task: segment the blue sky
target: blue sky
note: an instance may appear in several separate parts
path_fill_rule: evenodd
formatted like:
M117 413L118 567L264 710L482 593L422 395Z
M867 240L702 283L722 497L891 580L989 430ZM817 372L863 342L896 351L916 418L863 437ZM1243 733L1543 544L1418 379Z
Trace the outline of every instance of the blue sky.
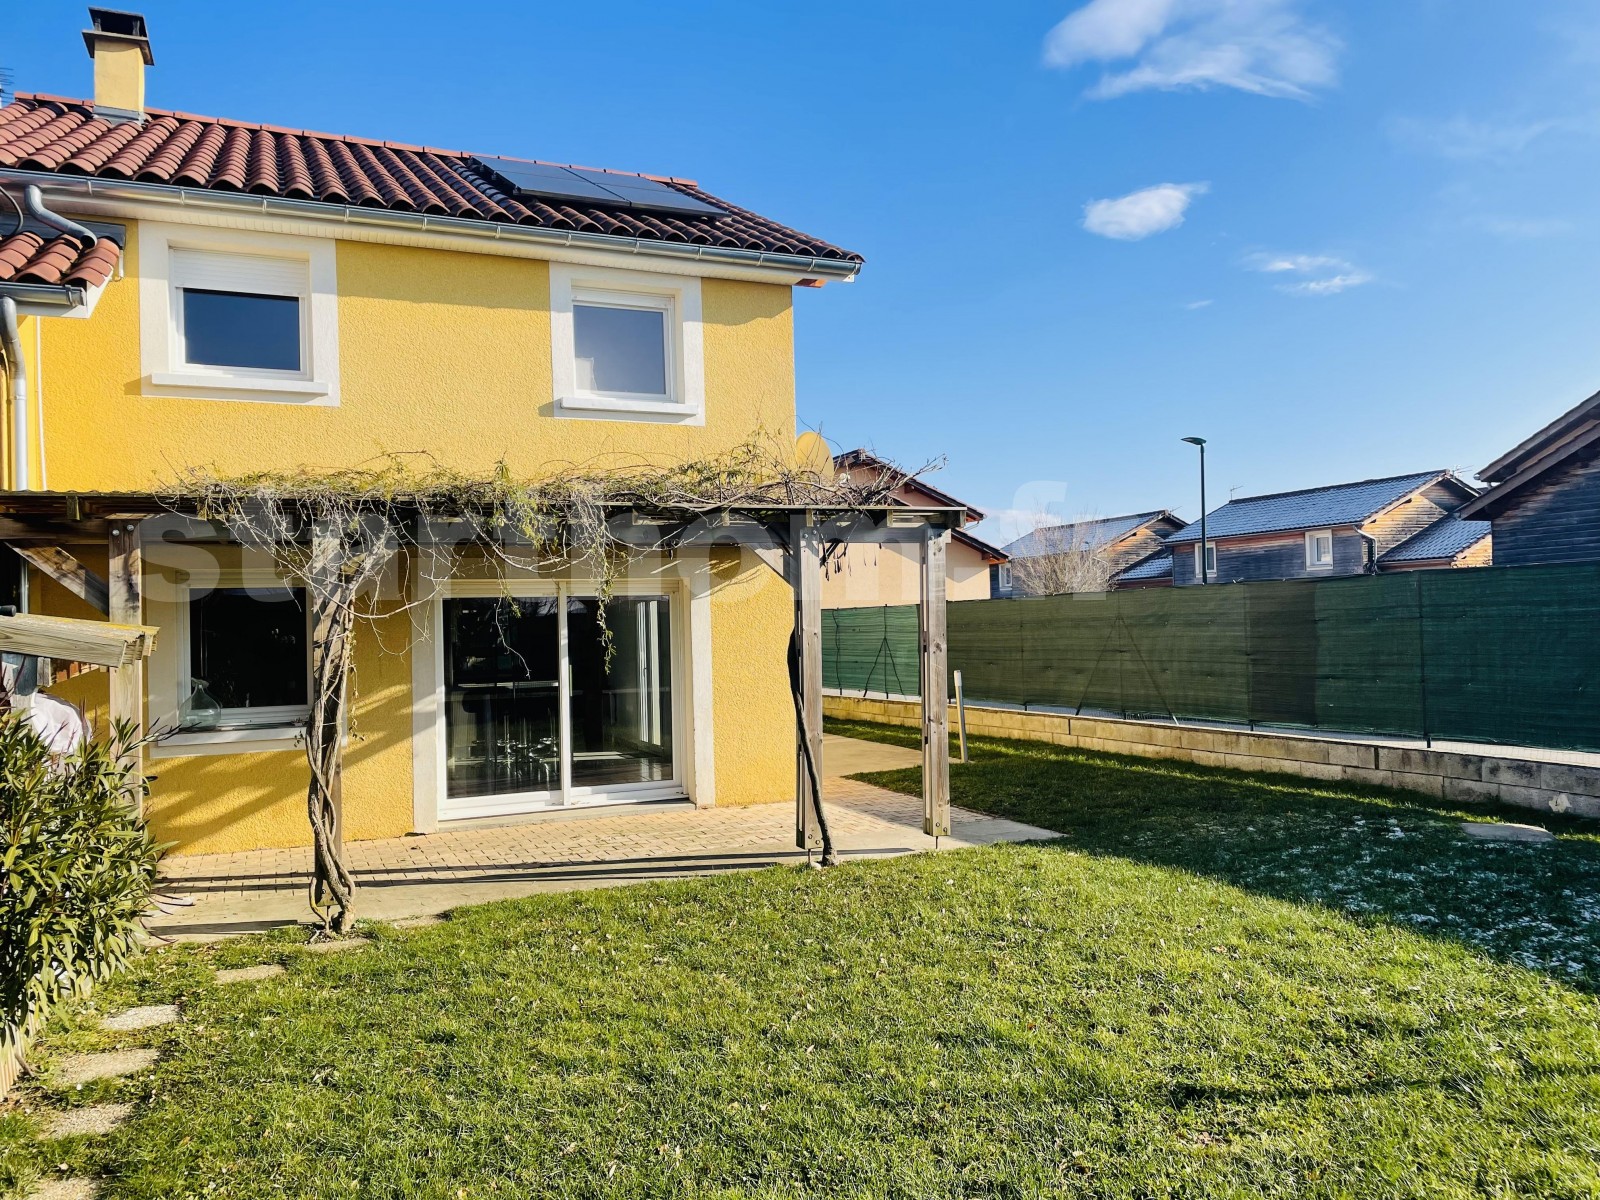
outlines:
M999 513L1108 514L1163 506L1196 513L1192 432L1210 438L1212 495L1249 494L1447 465L1470 472L1600 386L1600 14L1590 0L1356 0L1025 0L999 5L840 2L547 5L147 1L156 59L148 84L153 106L475 150L694 176L713 191L867 255L860 282L797 294L799 416L843 447L866 444L908 466L945 456L939 486ZM81 4L47 0L0 13L0 59L23 89L79 96L91 90Z

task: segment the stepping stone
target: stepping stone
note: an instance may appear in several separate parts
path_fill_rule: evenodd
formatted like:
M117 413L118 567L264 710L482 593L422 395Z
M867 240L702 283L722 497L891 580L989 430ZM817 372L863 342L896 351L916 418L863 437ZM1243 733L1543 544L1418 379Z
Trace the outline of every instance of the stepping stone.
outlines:
M163 1025L176 1021L179 1015L177 1005L155 1005L134 1007L104 1019L101 1023L101 1029L114 1032L129 1032Z
M63 1059L56 1069L54 1079L62 1086L71 1087L102 1079L123 1077L149 1068L159 1059L159 1052L152 1049L133 1049L103 1053L72 1055Z
M1556 836L1541 827L1525 824L1507 823L1462 822L1463 832L1470 837L1487 841L1530 843L1544 843L1554 841Z
M55 1114L46 1122L43 1135L47 1140L86 1135L103 1135L111 1132L124 1123L133 1110L133 1105L128 1103L114 1103L69 1109Z
M92 1200L99 1195L99 1184L97 1180L77 1178L65 1178L48 1180L40 1183L28 1196L28 1200Z
M216 981L221 984L228 984L263 980L285 973L285 968L280 964L267 964L258 966L217 970Z
M370 944L370 939L364 938L351 938L307 943L300 948L306 951L321 954L331 954L349 951L361 948Z

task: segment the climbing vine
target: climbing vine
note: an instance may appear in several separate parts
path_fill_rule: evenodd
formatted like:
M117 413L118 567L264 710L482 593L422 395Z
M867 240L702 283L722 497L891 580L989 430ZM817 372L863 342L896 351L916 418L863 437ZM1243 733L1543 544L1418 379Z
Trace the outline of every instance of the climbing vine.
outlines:
M451 575L457 554L470 546L503 582L514 572L567 568L592 579L598 591L602 639L610 650L604 611L615 585L639 556L672 544L666 532L655 542L639 536L638 516L660 519L664 530L739 514L775 513L797 506L847 513L885 504L889 491L908 477L892 467L866 479L807 469L757 438L716 457L657 466L642 462L562 464L531 478L520 478L503 462L481 476L442 466L425 454L389 455L343 471L273 470L228 476L202 469L186 470L161 496L171 511L218 525L238 544L268 554L279 572L304 584L311 623L311 710L304 737L311 773L306 802L313 838L312 907L329 931L342 932L355 920L355 882L344 861L340 822L343 733L349 725L349 681L357 622L430 602ZM396 560L406 563L410 587L388 601L377 596L379 579ZM826 837L819 793L811 798Z

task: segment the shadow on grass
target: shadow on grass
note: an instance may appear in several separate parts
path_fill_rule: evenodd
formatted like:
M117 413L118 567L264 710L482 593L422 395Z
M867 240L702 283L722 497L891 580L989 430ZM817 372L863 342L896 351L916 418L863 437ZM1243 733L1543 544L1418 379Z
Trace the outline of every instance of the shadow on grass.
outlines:
M1539 970L1592 993L1600 991L1600 822L1517 809L1464 807L1416 793L1080 751L1036 742L970 739L971 762L951 765L952 801L963 807L1061 831L1056 846L1199 874L1278 899L1324 905L1364 919L1392 921L1415 932L1458 942L1507 962ZM1532 844L1480 841L1463 835L1461 820L1487 818L1539 824L1560 835L1554 843ZM915 731L830 721L829 732L904 744ZM920 768L858 776L872 783L910 794L920 792Z

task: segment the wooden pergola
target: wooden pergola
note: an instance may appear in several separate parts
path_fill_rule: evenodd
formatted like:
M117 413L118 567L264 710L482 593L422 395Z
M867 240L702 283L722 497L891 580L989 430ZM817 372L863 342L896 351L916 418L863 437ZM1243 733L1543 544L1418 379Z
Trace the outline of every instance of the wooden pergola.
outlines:
M824 846L821 800L823 703L821 592L824 558L839 546L858 543L916 546L921 574L920 619L924 833L937 837L949 834L948 675L946 627L946 555L950 532L965 523L966 510L886 504L860 507L766 504L698 510L656 509L618 503L604 506L608 535L617 542L643 551L731 545L753 552L792 587L794 609L789 668L796 715L796 845L810 853ZM143 627L142 575L145 539L153 535L172 541L226 543L236 541L224 527L185 514L183 500L142 493L0 492L0 539L33 567L122 627ZM110 716L144 730L144 650L112 665ZM415 518L416 544L447 547L464 539L454 523L429 520L419 506ZM85 546L104 547L109 567L104 578L79 559ZM507 544L517 541L513 531L498 534Z

